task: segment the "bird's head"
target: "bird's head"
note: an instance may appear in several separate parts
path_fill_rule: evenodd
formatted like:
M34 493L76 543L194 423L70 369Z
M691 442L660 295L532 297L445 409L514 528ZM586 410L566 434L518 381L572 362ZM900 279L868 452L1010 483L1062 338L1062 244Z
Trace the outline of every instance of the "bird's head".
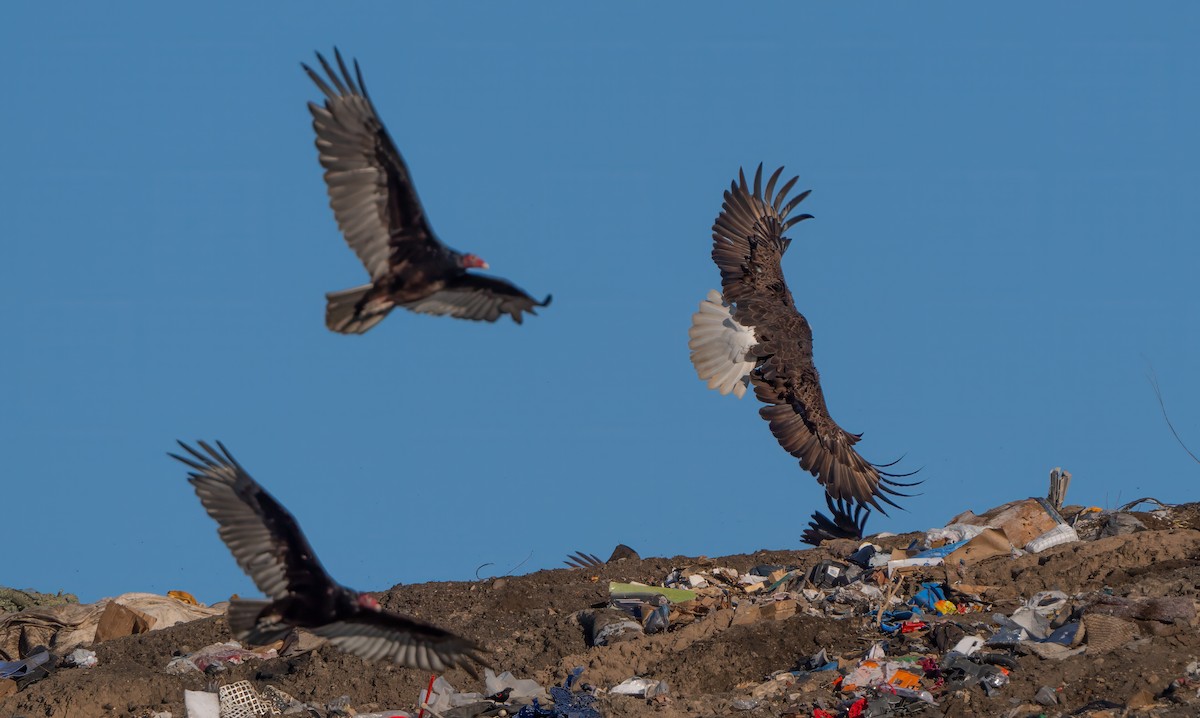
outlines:
M377 611L382 610L378 601L372 596L365 594L359 594L356 600L359 607L363 609Z
M477 255L470 253L468 253L460 256L460 264L462 268L467 269L477 268L478 269L489 269L489 264Z

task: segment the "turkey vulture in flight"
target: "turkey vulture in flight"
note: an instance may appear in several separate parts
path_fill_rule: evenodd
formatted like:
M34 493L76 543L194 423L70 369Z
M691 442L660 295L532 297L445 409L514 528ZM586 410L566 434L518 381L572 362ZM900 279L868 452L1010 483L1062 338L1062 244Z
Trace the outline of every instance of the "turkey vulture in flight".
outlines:
M369 660L387 659L405 666L440 672L452 667L462 667L475 676L474 662L485 665L482 646L427 623L382 609L375 599L337 584L326 572L292 515L246 472L219 441L216 448L198 441L201 451L179 442L190 457L169 454L193 469L188 478L207 512L219 525L218 532L240 566L269 600L232 599L227 618L231 630L238 639L258 646L283 639L295 626L325 638L341 649Z
M468 272L471 268L488 269L487 263L474 254L462 254L441 243L430 227L406 165L368 96L357 61L352 75L335 48L336 71L319 52L317 58L328 78L302 63L302 67L325 96L324 106L309 102L319 155L333 212L343 236L370 273L371 284L327 294L326 327L336 332L356 335L368 331L398 305L414 312L493 322L505 313L521 324L524 312L536 315L535 308L549 305L550 295L540 302L504 279Z
M791 241L783 233L811 215L788 216L810 192L805 191L785 200L798 178L792 178L775 192L782 166L772 174L763 190L761 164L749 188L743 172L724 195L723 209L714 223L712 256L721 273L723 294L711 290L694 316L689 330L691 358L700 378L711 388L741 397L750 384L759 400L767 405L759 410L782 447L798 459L801 467L814 475L833 499L871 505L886 514L879 502L897 506L888 496L907 496L890 487L913 485L893 480L910 474L890 474L862 458L854 448L861 435L847 432L828 413L813 358L812 331L807 321L797 310L782 273L781 258Z

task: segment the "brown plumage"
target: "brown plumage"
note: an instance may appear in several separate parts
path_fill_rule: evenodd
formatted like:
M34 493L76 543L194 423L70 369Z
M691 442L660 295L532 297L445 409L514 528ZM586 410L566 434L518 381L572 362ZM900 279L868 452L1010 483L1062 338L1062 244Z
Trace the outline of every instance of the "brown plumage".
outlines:
M807 319L798 312L781 270L781 259L791 241L783 233L811 214L789 215L810 191L801 192L788 200L787 195L798 179L794 177L775 191L782 167L773 173L763 188L761 164L750 188L742 172L724 195L723 208L714 225L712 258L721 272L722 296L711 293L693 319L689 344L698 374L723 393L735 392L740 396L746 383L752 384L756 395L766 406L759 411L783 449L799 459L800 466L814 475L833 500L867 504L881 510L880 501L896 507L888 495L901 495L891 487L912 485L892 480L903 475L886 473L860 456L854 448L860 437L841 428L828 412L813 359L813 335Z
M535 308L549 305L550 295L540 302L504 279L470 273L470 269L488 269L488 264L474 254L463 254L444 245L431 229L406 165L369 98L356 61L353 76L335 48L336 70L317 52L324 77L302 62L302 67L325 96L324 105L309 103L319 156L335 218L349 246L353 249L370 274L371 284L327 294L326 327L337 332L361 334L380 322L396 305L421 313L492 322L506 314L520 324L524 313L536 314Z
M303 628L325 638L341 649L369 660L386 660L427 671L442 671L458 666L475 675L476 664L487 665L483 648L471 640L419 620L382 609L374 598L337 584L325 570L292 515L265 490L236 461L219 441L215 448L201 441L198 450L180 442L188 456L169 454L192 469L189 479L208 514L218 523L218 532L241 568L269 600L232 599L226 618L232 633L240 640L260 646L283 638L294 628Z
M813 512L808 528L802 534L801 541L818 547L824 540L841 539L861 540L870 511L867 506L845 501L835 502L826 492L825 499L831 515L827 517L819 511Z

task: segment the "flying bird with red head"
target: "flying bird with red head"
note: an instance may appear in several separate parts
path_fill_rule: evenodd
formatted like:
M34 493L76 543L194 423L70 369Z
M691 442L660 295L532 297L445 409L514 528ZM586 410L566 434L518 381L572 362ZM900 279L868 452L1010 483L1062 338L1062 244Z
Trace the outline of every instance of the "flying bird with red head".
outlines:
M241 568L269 599L263 600L232 599L226 620L236 639L261 646L284 638L295 628L302 628L324 638L342 650L369 660L389 660L404 666L439 672L459 666L475 676L477 664L487 666L482 647L470 640L416 619L383 609L374 597L339 585L326 572L292 515L245 471L219 441L215 448L201 441L197 449L179 442L188 456L169 454L192 469L188 477L207 513L218 523L218 532Z
M782 166L771 175L764 190L760 163L751 188L742 172L724 195L723 207L714 224L712 258L721 272L722 292L711 291L693 316L689 334L690 358L700 378L722 394L734 393L740 399L750 385L764 406L759 412L782 447L798 459L801 467L815 476L830 497L846 509L854 505L869 505L886 514L880 502L897 507L889 496L904 496L893 487L914 485L896 479L910 474L892 474L862 458L854 448L862 435L849 433L837 424L828 411L813 357L813 335L807 320L797 309L782 272L781 260L791 241L783 233L812 214L790 214L809 194L808 190L786 199L799 177L793 177L775 192Z
M302 63L304 70L325 96L324 104L309 103L319 158L335 218L344 237L369 272L371 283L327 294L326 327L335 332L360 335L376 325L396 306L420 313L493 322L506 313L519 325L525 313L536 314L535 308L549 305L550 295L540 302L506 280L469 271L490 268L478 255L455 251L441 242L431 228L405 162L381 120L365 88L357 60L352 74L335 48L336 69L318 52L317 58L325 76Z

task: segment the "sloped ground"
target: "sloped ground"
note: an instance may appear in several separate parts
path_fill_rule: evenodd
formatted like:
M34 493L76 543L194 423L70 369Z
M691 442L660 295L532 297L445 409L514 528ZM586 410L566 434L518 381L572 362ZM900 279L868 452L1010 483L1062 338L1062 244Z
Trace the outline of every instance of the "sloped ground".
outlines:
M384 606L428 620L481 641L492 649L493 666L547 686L560 684L570 668L585 666L582 681L606 688L634 675L667 681L670 689L667 701L605 695L597 706L607 716L811 716L815 699L836 706L835 672L817 674L748 709L733 704L777 671L792 669L822 648L852 667L873 642L884 638L867 618L837 619L798 614L784 620L734 625L728 608L679 629L608 646L589 647L579 613L605 604L609 580L658 583L674 568L697 563L697 558L626 560L591 570L553 570L474 583L456 582L398 586L378 596ZM64 668L0 702L0 716L118 716L143 717L164 710L183 717L183 690L203 690L211 679L221 684L249 678L260 690L271 684L303 701L324 704L346 694L357 712L413 707L430 677L422 672L369 663L324 646L308 653L233 666L216 676L167 674L163 669L172 656L231 639L223 618L212 618L97 644L98 666L92 669ZM1200 656L1197 626L1141 621L1141 637L1106 655L1078 655L1059 662L1021 655L1007 685L990 698L978 687L939 694L937 707L914 703L905 715L942 716L1135 715L1200 716L1196 685L1169 689ZM1196 598L1200 588L1200 531L1192 528L1167 528L1055 547L1037 555L992 558L974 566L969 582L1000 587L990 598L993 611L1008 613L1025 597L1049 588L1075 594L1108 590L1115 596ZM711 563L745 572L759 563L811 567L846 547L830 546L806 551L765 552L720 558ZM933 651L927 639L915 634L890 638L889 655ZM988 612L946 617L970 633L991 625ZM483 690L482 683L457 670L445 676L459 691ZM1060 703L1047 708L1034 703L1034 694L1044 685L1056 690ZM1185 511L1158 525L1192 526L1194 512ZM905 544L905 536L879 543Z

